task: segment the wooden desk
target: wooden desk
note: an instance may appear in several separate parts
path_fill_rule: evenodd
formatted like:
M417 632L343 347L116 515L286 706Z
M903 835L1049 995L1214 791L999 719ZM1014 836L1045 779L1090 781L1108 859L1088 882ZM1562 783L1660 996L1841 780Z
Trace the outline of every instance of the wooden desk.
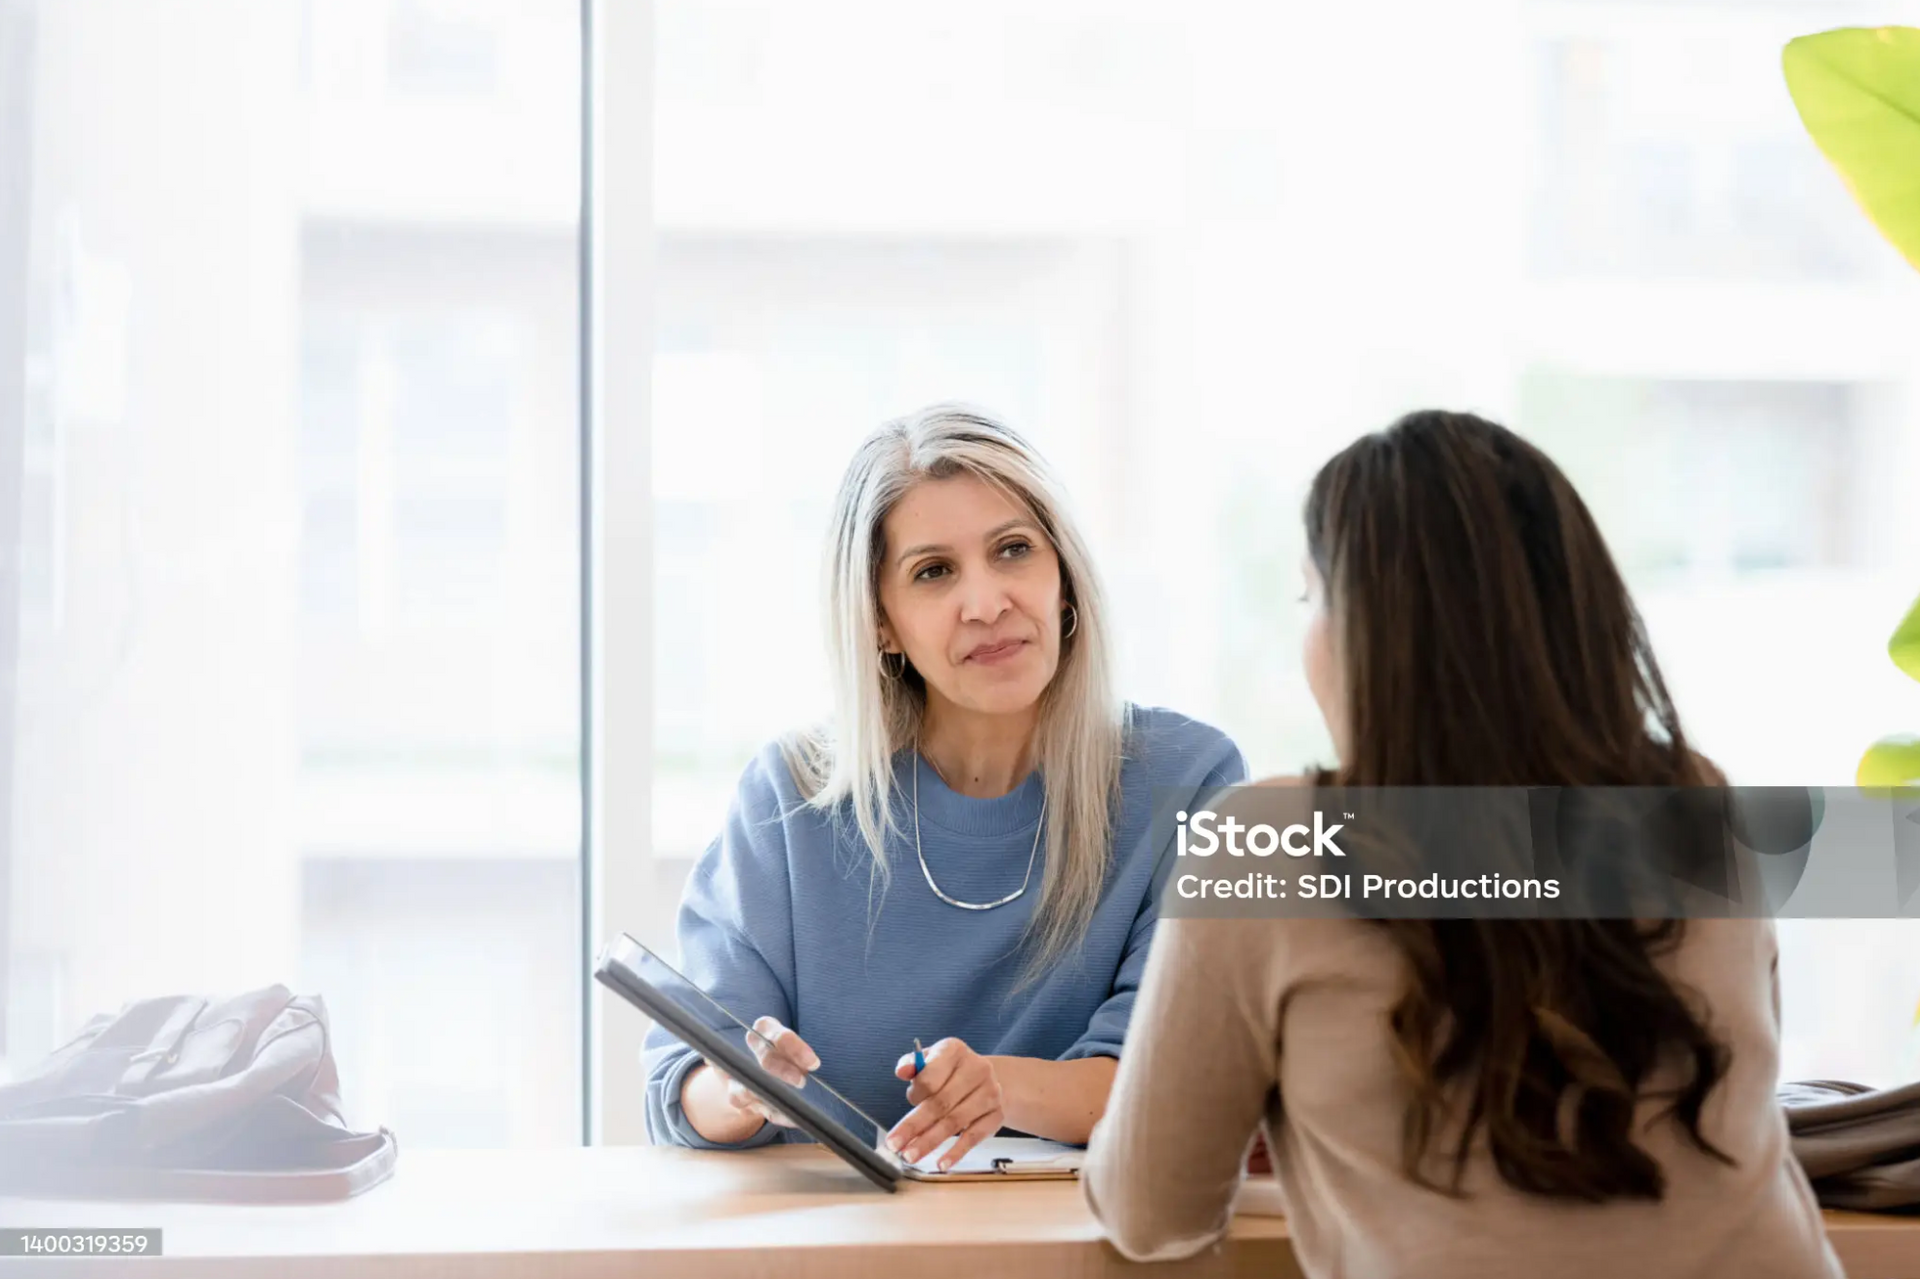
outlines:
M164 1229L163 1258L0 1260L0 1277L46 1273L68 1279L133 1276L143 1279L429 1279L611 1279L615 1276L776 1276L789 1279L869 1274L894 1279L997 1279L1191 1275L1298 1276L1281 1219L1238 1216L1224 1246L1182 1265L1134 1268L1103 1242L1073 1183L905 1185L894 1195L882 1193L820 1149L795 1145L740 1156L641 1146L521 1152L403 1152L393 1180L345 1203L299 1207L107 1204L0 1199L0 1226ZM1920 1220L1831 1213L1828 1227L1851 1279L1920 1279Z

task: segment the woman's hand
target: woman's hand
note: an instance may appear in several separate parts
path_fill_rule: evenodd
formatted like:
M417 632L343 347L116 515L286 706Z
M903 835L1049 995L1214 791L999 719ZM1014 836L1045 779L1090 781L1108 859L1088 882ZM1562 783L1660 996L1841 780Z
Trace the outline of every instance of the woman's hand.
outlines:
M727 1144L747 1139L766 1121L788 1127L795 1126L788 1116L767 1104L718 1067L709 1063L692 1073L683 1087L683 1107L696 1131L709 1140ZM820 1058L802 1038L773 1017L760 1017L753 1025L755 1033L745 1037L759 1064L771 1074L797 1088L804 1087L806 1073L819 1068Z
M1004 1121L1004 1094L992 1062L959 1039L946 1038L925 1049L925 1070L915 1075L913 1053L904 1054L896 1066L896 1077L910 1081L906 1097L915 1107L889 1132L886 1145L911 1163L925 1157L950 1137L958 1137L938 1165L944 1172L980 1142L998 1132Z
M798 1089L804 1088L806 1074L820 1067L819 1057L797 1033L770 1016L762 1016L753 1023L754 1033L746 1036L747 1043L760 1066L776 1078ZM727 1081L726 1100L734 1108L785 1127L795 1126L790 1118L768 1105L744 1086L715 1068Z

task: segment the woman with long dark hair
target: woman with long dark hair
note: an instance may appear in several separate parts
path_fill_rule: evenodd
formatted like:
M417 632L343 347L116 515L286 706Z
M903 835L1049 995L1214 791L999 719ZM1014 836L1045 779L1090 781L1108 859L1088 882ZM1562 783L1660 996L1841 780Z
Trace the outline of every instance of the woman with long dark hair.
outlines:
M1308 1276L1616 1276L1826 1276L1840 1274L1776 1101L1779 1032L1777 949L1767 920L1341 919L1162 919L1107 1112L1092 1138L1085 1192L1116 1246L1135 1260L1191 1256L1223 1232L1251 1137L1264 1126L1298 1258ZM1282 784L1355 786L1682 786L1723 784L1713 766L1690 749L1636 610L1591 515L1557 466L1514 433L1470 415L1421 411L1350 445L1318 473L1306 505L1309 622L1303 665L1339 756L1337 767Z

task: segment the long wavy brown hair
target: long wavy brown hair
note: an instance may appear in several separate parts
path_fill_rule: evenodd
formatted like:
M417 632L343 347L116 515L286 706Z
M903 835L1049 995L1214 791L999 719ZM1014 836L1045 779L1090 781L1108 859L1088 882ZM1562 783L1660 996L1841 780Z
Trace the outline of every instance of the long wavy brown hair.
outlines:
M1350 786L1718 785L1718 771L1690 751L1638 614L1593 518L1562 472L1539 450L1505 428L1468 414L1424 410L1351 444L1318 472L1304 510L1310 555L1323 580L1346 693L1347 757L1320 782ZM1590 1201L1662 1198L1666 1182L1658 1163L1634 1141L1635 1112L1660 1064L1679 1061L1681 1084L1660 1094L1690 1143L1721 1162L1733 1162L1700 1132L1702 1106L1728 1068L1728 1054L1653 961L1681 941L1681 920L1378 920L1410 965L1412 980L1390 1014L1396 1059L1414 1094L1403 1123L1403 1170L1418 1184L1459 1196L1470 1147L1483 1131L1499 1177L1525 1192ZM1449 1181L1428 1176L1426 1159L1441 1129L1465 1105Z

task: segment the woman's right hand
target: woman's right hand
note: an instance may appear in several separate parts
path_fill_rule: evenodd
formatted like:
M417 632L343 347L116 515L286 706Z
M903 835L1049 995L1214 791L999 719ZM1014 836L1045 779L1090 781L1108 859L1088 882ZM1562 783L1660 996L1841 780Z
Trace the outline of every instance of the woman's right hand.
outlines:
M819 1068L820 1061L817 1055L797 1033L770 1016L762 1016L753 1023L753 1033L744 1037L761 1067L780 1080L798 1089L804 1087L806 1074ZM727 1082L726 1100L735 1109L783 1126L794 1127L793 1120L768 1105L744 1086L715 1068Z
M710 1140L729 1144L747 1139L766 1122L791 1127L794 1121L766 1103L718 1067L709 1063L689 1076L683 1091L683 1108L695 1129ZM821 1061L809 1045L794 1031L771 1017L761 1017L752 1025L755 1033L744 1036L758 1063L773 1076L797 1088L804 1087L806 1073L818 1069Z

